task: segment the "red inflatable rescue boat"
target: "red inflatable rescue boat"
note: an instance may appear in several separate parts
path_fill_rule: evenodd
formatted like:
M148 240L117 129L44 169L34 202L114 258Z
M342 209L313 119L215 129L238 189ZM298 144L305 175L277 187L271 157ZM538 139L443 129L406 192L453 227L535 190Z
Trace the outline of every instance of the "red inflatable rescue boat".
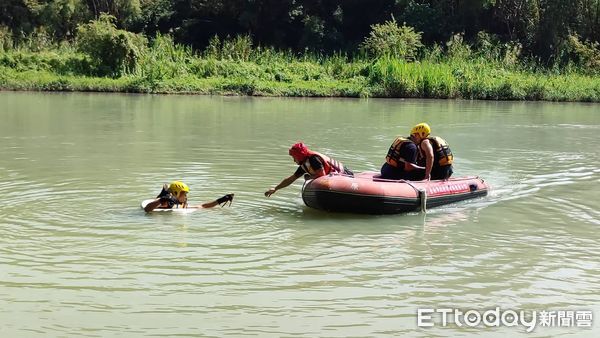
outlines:
M377 178L380 174L376 172L364 172L351 177L342 175L327 175L306 182L303 188L302 197L306 205L313 208L331 211L376 214L391 214L422 210L476 197L484 196L488 193L489 186L480 177L468 177L452 178L446 181L421 181L385 180Z

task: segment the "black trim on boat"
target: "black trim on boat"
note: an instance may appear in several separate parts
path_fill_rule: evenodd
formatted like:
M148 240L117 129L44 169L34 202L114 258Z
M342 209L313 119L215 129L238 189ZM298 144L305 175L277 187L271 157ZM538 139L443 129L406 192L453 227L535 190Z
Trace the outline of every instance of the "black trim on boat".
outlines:
M359 213L374 214L390 214L401 213L420 210L420 202L418 197L412 198L383 196L349 193L336 191L317 189L313 189L307 184L302 193L302 197L305 204L310 207L329 211ZM426 207L430 208L487 195L487 189L482 189L478 190L472 190L469 192L427 197Z

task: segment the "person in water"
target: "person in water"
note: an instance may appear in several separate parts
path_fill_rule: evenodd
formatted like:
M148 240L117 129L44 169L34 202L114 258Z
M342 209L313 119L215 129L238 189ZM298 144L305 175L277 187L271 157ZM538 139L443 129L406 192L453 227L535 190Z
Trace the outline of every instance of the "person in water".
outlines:
M298 166L297 170L290 176L284 179L275 187L270 189L263 194L267 197L270 197L275 192L290 185L299 178L307 174L310 179L313 179L330 174L341 174L351 176L353 176L353 172L338 161L320 153L310 150L307 146L300 142L293 145L289 150L289 154Z
M146 212L150 212L158 208L162 209L183 208L211 208L217 205L223 206L229 202L230 206L235 194L228 194L214 201L194 206L189 206L187 202L187 196L190 190L188 186L184 183L179 181L175 181L168 185L165 184L162 190L155 200L147 204L144 209Z
M417 164L425 167L425 170L418 170L414 178L417 180L447 180L453 173L453 154L447 142L440 137L431 135L431 127L426 123L420 123L413 127L411 132L411 136L416 144L418 149Z
M411 180L415 179L418 170L426 169L417 165L418 150L417 148L415 136L411 134L408 138L400 136L396 138L390 147L386 156L386 161L382 166L380 171L381 175L380 178L394 180Z

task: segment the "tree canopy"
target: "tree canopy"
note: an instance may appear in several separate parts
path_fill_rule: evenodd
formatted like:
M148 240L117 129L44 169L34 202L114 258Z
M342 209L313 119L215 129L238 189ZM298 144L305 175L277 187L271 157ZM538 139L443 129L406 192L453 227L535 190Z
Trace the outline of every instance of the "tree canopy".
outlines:
M480 32L492 35L500 42L514 42L522 45L523 55L534 57L544 62L553 61L565 56L568 51L564 48L573 36L589 45L600 42L600 0L89 0L3 0L0 4L0 26L8 27L16 41L41 29L56 40L73 40L78 25L85 24L105 13L115 17L117 28L154 37L157 33L173 35L176 41L197 48L204 48L214 35L222 37L249 34L255 44L299 51L308 50L325 53L340 51L351 52L357 51L375 26L393 20L397 21L400 27L411 27L420 34L425 45L442 44L456 34L461 33L467 41L474 41Z

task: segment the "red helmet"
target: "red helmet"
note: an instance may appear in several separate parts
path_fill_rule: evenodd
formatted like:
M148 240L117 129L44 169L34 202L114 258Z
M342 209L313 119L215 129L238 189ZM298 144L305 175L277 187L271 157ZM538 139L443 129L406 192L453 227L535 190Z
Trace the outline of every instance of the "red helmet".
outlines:
M308 148L301 142L300 142L293 145L292 146L289 150L289 155L291 155L296 161L301 162L302 162L309 156L310 152Z

